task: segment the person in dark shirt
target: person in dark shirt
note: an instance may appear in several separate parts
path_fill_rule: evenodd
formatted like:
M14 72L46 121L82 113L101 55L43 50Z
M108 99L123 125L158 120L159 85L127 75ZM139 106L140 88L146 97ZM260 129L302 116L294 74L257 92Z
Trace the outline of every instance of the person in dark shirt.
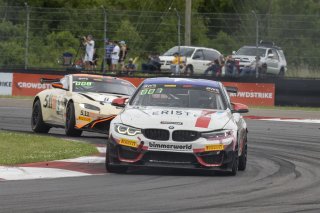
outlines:
M160 59L158 54L151 54L153 55L149 55L148 58L149 59L147 63L143 63L142 66L142 72L147 73L158 71L160 71L161 66Z
M215 61L209 63L208 65L210 66L205 70L204 75L207 75L210 71L212 72L212 76L216 76L217 77L221 75L221 67L220 63L218 59L213 60Z
M108 71L111 72L112 70L112 53L115 46L112 40L107 40L106 42L107 44L105 50L105 55L106 63L108 66Z

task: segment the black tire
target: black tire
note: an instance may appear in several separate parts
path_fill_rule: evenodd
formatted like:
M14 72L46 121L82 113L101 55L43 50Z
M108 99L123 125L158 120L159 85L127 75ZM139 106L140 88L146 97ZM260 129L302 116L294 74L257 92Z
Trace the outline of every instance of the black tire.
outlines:
M65 132L66 135L69 136L77 137L81 136L82 132L81 130L75 129L75 112L73 103L72 102L68 104L66 114Z
M237 175L239 162L238 151L235 151L234 154L234 158L232 164L232 169L230 173L231 176L235 176Z
M107 172L112 173L125 173L128 169L128 167L124 166L122 166L110 165L110 158L111 160L110 153L110 147L108 142L107 147L106 154L105 167Z
M41 103L39 99L37 99L33 106L31 120L31 125L33 132L40 133L48 133L51 127L44 123L42 115Z
M187 65L186 69L185 67L185 72L184 72L186 76L192 76L194 72L193 67L192 65Z
M238 170L243 171L246 169L247 159L247 143L245 143L245 145L242 151L242 153L240 157L239 156L239 161Z

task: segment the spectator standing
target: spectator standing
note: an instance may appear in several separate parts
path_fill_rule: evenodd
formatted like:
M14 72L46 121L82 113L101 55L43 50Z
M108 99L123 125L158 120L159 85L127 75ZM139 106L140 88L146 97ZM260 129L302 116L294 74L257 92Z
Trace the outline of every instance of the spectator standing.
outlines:
M218 59L213 60L215 61L209 63L208 65L210 66L205 70L204 75L207 75L210 71L212 72L212 76L213 76L217 77L221 75L221 67L220 63Z
M235 59L230 55L229 54L226 58L225 63L225 76L230 77L237 77L238 75L238 70L237 68Z
M95 43L93 39L92 35L88 35L87 37L83 37L83 44L85 47L85 55L84 59L85 65L85 70L93 70L93 63L94 47Z
M183 61L182 57L180 57L179 53L175 52L177 53L174 53L174 58L172 62L171 67L172 75L180 75L180 66L183 66Z
M119 61L120 48L117 41L114 42L115 45L113 49L111 57L112 59L112 71L118 70L117 69L117 65Z
M133 75L133 74L136 70L136 66L133 62L133 58L130 58L128 64L125 65L123 69L123 71L129 75Z
M108 71L111 72L112 70L112 53L114 48L114 44L112 40L106 40L107 45L106 46L105 53L106 63L108 66Z
M259 60L261 59L260 56L256 56L254 61L252 62L248 65L243 68L240 74L240 77L242 77L246 75L249 76L256 76L256 72L258 71L260 71L258 70L262 68L262 62Z
M125 42L126 41L121 41L119 42L120 48L119 59L120 69L123 69L124 67L124 62L126 58L128 50L128 48Z
M147 63L143 63L142 66L142 72L144 73L148 73L156 71L160 71L161 64L160 61L159 54L152 54L148 56L148 60L149 59Z

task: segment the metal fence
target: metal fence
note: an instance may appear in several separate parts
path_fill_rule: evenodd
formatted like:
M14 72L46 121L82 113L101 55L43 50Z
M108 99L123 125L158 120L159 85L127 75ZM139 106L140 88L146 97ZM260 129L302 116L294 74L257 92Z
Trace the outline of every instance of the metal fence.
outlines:
M171 47L177 45L179 38L184 45L184 13L167 10L162 12L145 11L108 10L108 8L78 9L44 8L26 7L0 6L0 68L13 68L66 69L63 65L63 53L72 53L71 63L82 58L84 51L80 40L85 35L92 34L96 43L96 47L100 60L100 66L104 53L104 39L124 40L129 45L129 57L138 58L143 61L149 53L154 52L162 53ZM258 40L273 41L284 50L289 66L289 70L307 70L308 72L319 73L320 58L320 28L319 15L286 15L256 14L194 13L192 17L191 34L191 42L193 46L203 46L215 48L226 55L246 44L255 44L256 38L256 23L258 23ZM181 16L181 34L178 30L178 20Z

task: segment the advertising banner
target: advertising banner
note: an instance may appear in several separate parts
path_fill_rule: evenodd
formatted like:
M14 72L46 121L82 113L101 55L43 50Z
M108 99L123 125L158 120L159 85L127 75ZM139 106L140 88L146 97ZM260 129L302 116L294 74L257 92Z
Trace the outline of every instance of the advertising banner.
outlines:
M0 95L7 95L11 96L12 94L12 88L13 74L11 73L0 73Z
M275 86L274 84L266 83L246 83L226 82L221 82L226 86L236 87L238 88L238 92L237 94L233 93L230 93L229 95L232 101L232 102L241 103L245 104L249 106L274 106L275 102Z
M53 79L57 78L61 78L64 76L60 75L31 74L23 73L13 73L13 77L11 73L0 73L0 94L11 94L11 86L12 88L12 96L33 96L39 92L45 89L51 88L51 83L40 84L40 78L48 78ZM270 83L249 83L227 82L221 82L226 86L238 87L238 94L233 93L229 94L232 102L237 102L245 104L249 106L274 106L275 102L275 85ZM136 78L122 77L122 79L128 80L133 84L138 87L145 78Z
M13 74L12 95L15 96L33 96L35 95L42 90L51 88L51 84L47 83L41 84L40 81L41 78L47 78L52 79L61 78L64 76L60 75L55 75L35 74L19 73L15 73Z

